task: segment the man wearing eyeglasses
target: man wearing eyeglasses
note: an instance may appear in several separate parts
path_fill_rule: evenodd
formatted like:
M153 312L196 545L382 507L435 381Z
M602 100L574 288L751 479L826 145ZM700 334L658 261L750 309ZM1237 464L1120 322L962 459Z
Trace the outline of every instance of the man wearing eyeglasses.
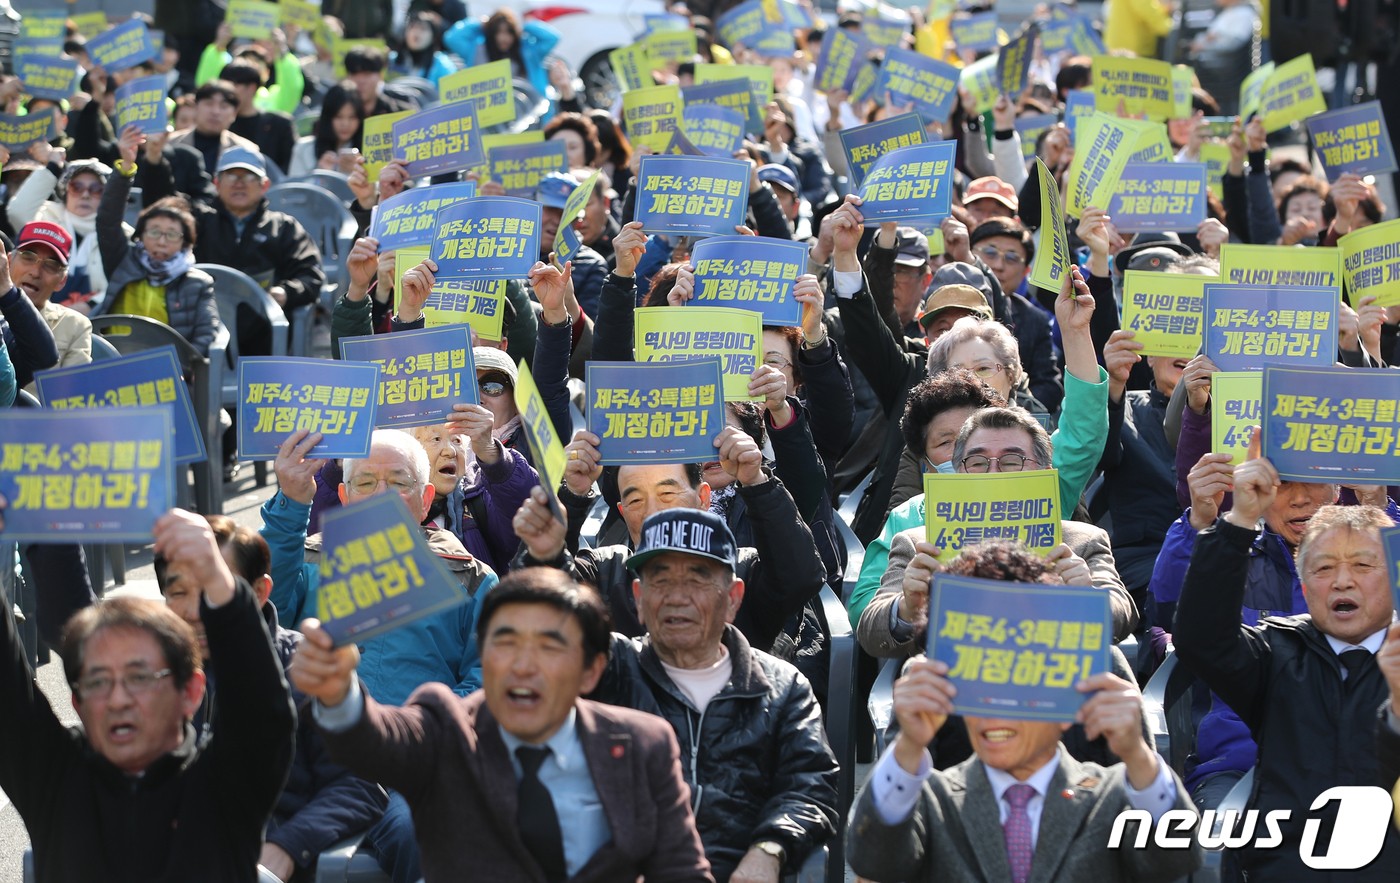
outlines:
M4 720L0 785L23 817L32 843L38 881L139 880L253 881L264 828L287 774L293 749L294 711L280 665L249 584L230 573L204 517L176 510L156 522L154 550L203 595L199 614L208 641L210 673L221 676L220 702L211 737L200 741L189 721L203 698L206 681L193 628L161 602L130 598L112 599L86 609L71 620L60 650L82 728L64 728L39 690L7 605L0 605L0 720Z
M390 704L403 704L418 686L431 682L443 683L465 697L481 684L481 662L475 638L476 617L482 600L498 580L490 568L468 554L451 530L424 527L427 543L457 578L471 599L468 603L370 639L361 645L360 676L375 696ZM271 552L272 601L280 622L297 623L316 613L322 535L306 536L311 504L316 492L315 477L326 461L309 457L322 435L298 430L282 443L274 464L280 490L262 506L263 533ZM375 430L367 459L345 459L343 481L337 490L341 502L348 505L382 493L398 493L417 522L422 523L435 496L426 450L411 434L398 430ZM381 865L396 883L411 883L422 876L410 813L402 796L392 793L383 819L367 833L365 845L377 854Z
M11 263L10 273L13 284L23 291L51 331L58 354L57 368L85 364L91 361L91 322L85 315L53 302L51 297L63 287L67 279L68 260L73 241L62 226L48 222L35 221L27 224L21 229ZM26 388L32 393L34 385L31 381Z
M970 234L969 241L972 250L992 272L1004 293L1026 296L1025 286L1034 252L1033 241L1030 234L1020 222L1013 218L998 218L989 219L978 225Z

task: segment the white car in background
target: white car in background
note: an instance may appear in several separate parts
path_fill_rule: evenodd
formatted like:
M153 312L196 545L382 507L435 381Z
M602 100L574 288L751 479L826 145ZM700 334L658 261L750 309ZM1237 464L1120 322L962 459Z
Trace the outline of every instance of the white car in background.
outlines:
M561 33L562 38L551 54L560 58L581 78L586 102L595 107L610 108L619 91L608 57L610 52L630 44L644 29L644 15L665 13L663 0L489 0L485 3L471 3L473 10L504 7L513 9L524 19L545 22Z

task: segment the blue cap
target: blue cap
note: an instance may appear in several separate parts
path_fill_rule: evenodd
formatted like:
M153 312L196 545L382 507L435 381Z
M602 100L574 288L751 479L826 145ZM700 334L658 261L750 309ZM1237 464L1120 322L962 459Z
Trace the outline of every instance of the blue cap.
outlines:
M216 170L216 175L232 169L245 169L255 172L261 177L266 178L266 167L262 155L258 152L236 147L223 152L219 160Z
M648 560L663 553L674 552L701 556L721 563L733 570L737 569L737 543L725 520L707 510L676 508L656 513L646 519L641 527L641 538L636 551L628 558L627 566L635 571Z
M563 210L568 198L579 185L577 181L570 175L559 172L553 172L541 179L536 191L536 200L544 206Z
M796 196L799 192L799 183L795 174L786 166L774 163L770 163L760 166L757 170L757 175L760 180L770 184L783 187Z

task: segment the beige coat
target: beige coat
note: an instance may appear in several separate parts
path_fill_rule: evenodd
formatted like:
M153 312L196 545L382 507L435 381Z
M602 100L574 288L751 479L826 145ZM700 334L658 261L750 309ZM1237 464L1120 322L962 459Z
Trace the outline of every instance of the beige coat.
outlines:
M80 313L61 305L55 304L50 301L39 312L52 331L59 356L59 369L92 362L91 347L92 328L90 320ZM31 382L25 389L32 393L36 393L35 383Z

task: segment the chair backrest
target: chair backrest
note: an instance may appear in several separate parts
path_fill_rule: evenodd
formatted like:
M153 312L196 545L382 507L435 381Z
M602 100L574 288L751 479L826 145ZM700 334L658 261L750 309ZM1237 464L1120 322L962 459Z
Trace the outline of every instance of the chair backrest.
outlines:
M819 598L829 640L829 674L824 715L828 741L839 765L837 776L837 818L845 818L854 800L858 734L857 667L858 646L845 607L829 586L822 586ZM843 838L837 837L829 845L831 852L831 866L845 872Z
M101 335L93 335L91 339L91 356L93 361L112 359L118 358L122 355L111 342Z
M349 185L347 176L337 171L324 169L316 169L308 174L294 178L287 178L283 183L283 187L287 184L306 184L323 188L333 194L344 203L348 205L355 197Z
M124 221L134 228L137 222L139 216L143 208L143 189L138 187L132 187L129 192L125 208Z
M272 327L270 356L285 356L288 352L288 322L282 309L256 281L241 271L220 264L197 264L196 268L208 273L214 280L216 300L221 322L230 332L228 351L231 366L236 364L239 354L237 313L240 305L244 305L255 314L265 319Z
M93 335L100 335L122 355L128 355L168 345L174 346L182 371L188 374L201 362L207 361L183 336L165 324L146 317L127 315L103 315L91 318Z
M267 193L269 208L293 216L303 226L321 251L324 262L340 261L342 243L353 239L356 224L346 205L337 197L319 185L304 183L282 183L270 188Z
M838 508L838 512L848 525L853 523L859 504L872 483L874 475L873 468L850 492L841 502Z

